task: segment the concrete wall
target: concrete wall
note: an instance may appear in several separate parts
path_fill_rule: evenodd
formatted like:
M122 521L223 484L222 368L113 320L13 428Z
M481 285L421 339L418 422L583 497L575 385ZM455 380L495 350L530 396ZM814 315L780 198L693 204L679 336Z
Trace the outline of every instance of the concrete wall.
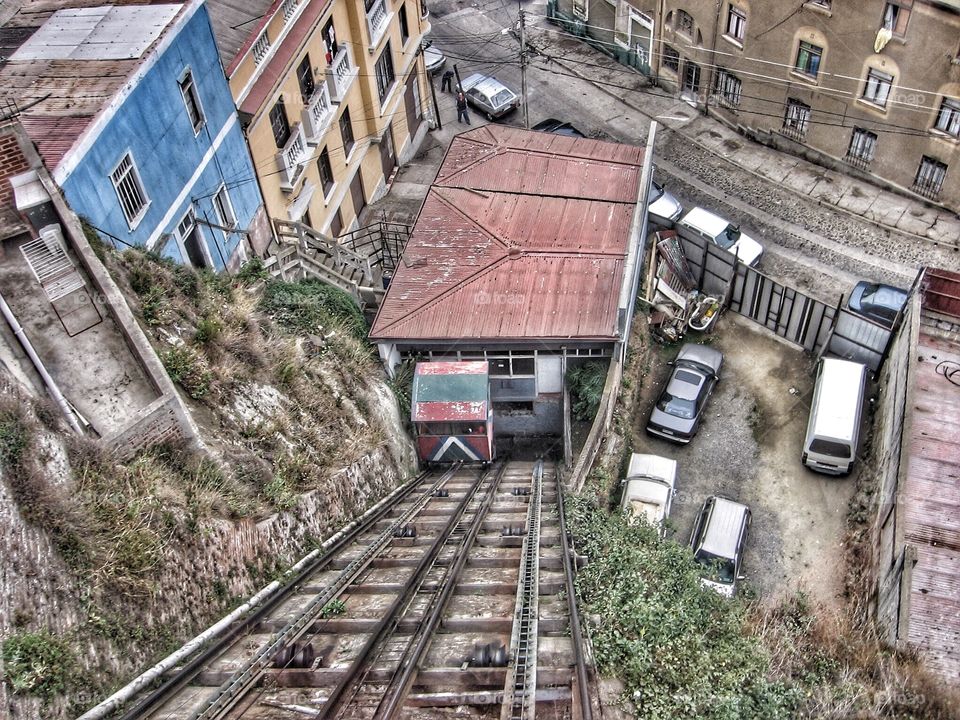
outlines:
M169 46L139 82L70 175L62 183L64 195L76 213L89 219L92 224L128 244L155 248L167 256L185 263L182 242L163 237L174 232L192 204L198 219L220 224L213 206L213 195L225 184L240 229L248 228L262 203L254 171L223 71L205 6L200 6ZM129 150L134 160L150 204L142 219L132 229L125 217L109 175ZM208 264L222 270L243 240L241 233L228 233L201 225L199 231L207 246ZM197 134L190 123L178 82L185 70L191 71L206 121Z

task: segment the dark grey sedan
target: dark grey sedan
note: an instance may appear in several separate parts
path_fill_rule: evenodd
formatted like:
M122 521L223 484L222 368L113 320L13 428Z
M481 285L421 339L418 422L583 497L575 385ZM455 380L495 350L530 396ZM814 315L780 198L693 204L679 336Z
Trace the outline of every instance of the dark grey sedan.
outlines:
M667 383L661 392L651 413L646 429L649 433L677 443L687 444L697 432L706 403L718 380L723 362L723 354L717 350L703 345L685 344L672 364L673 368Z

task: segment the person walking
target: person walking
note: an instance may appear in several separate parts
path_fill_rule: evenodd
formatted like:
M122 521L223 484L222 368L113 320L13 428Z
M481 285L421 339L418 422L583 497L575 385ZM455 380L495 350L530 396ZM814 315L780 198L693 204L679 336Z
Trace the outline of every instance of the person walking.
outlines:
M452 80L454 76L453 70L447 69L443 74L442 78L441 89L442 92L450 92L452 89Z
M458 123L463 122L469 125L471 124L467 110L467 102L463 91L458 91L456 103L457 111Z

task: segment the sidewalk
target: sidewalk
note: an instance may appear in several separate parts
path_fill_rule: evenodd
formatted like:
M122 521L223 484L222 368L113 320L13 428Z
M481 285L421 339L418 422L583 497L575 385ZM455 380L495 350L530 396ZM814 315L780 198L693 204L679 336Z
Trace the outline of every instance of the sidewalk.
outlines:
M645 85L640 74L582 42L548 28L536 30L533 43L542 47L547 43L536 43L536 35L540 35L553 48L562 47L562 59L552 58L553 62L580 78L592 83L607 94L619 99L638 112L678 133L691 142L747 171L818 203L861 218L878 226L956 250L960 247L960 219L956 214L881 188L873 184L770 148L753 141L675 97L650 93L631 92L629 88L639 89Z

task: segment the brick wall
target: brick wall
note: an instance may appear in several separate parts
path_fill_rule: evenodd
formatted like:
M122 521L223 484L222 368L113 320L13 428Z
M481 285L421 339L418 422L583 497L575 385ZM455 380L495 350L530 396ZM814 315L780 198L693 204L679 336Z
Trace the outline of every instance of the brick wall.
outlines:
M165 395L143 409L136 420L118 432L103 438L103 443L122 460L130 457L140 450L162 442L185 437L178 410L178 400L176 396Z

